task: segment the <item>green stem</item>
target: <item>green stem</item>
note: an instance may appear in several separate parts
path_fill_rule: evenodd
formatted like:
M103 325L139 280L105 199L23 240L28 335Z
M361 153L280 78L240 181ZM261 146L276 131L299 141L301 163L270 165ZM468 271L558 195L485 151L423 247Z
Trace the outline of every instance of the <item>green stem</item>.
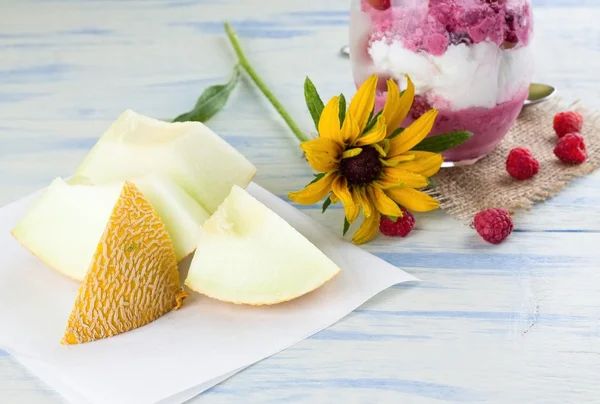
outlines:
M309 139L302 131L273 93L272 93L253 68L245 55L242 49L236 34L229 23L225 23L225 30L230 41L239 59L240 64L248 74L257 86L271 103L287 124L296 137L302 142L308 141Z

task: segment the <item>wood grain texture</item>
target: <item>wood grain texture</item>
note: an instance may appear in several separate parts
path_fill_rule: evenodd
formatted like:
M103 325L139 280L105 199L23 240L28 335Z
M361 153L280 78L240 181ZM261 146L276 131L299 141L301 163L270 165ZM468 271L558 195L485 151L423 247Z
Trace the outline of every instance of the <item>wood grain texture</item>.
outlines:
M417 216L418 227L407 240L378 239L363 247L424 280L421 285L390 288L329 329L247 369L195 399L192 403L323 403L332 402L355 403L593 403L600 397L600 249L600 173L575 181L556 198L516 216L516 232L501 246L487 246L470 230L440 212ZM0 205L47 185L56 176L69 176L107 126L126 108L159 118L173 117L190 108L204 87L228 80L235 59L221 29L224 20L231 21L256 68L306 132L313 126L304 104L302 83L308 74L326 99L343 91L348 97L355 91L348 61L337 56L338 49L347 42L348 0L199 0L96 1L92 0L25 0L0 3ZM600 68L600 3L595 0L534 0L536 31L536 81L553 83L567 103L579 98L590 108L600 108L598 72ZM246 79L222 112L208 125L249 158L260 169L255 182L281 197L303 186L312 174L287 126ZM57 404L65 401L20 365L5 351L0 350L0 404ZM343 217L339 207L322 216L319 208L297 206L318 221L340 231Z

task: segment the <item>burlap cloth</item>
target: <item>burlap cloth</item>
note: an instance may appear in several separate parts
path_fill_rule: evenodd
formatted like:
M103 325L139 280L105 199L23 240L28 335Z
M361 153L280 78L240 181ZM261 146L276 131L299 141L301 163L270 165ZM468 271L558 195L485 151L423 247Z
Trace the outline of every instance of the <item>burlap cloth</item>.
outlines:
M443 168L433 178L438 185L427 192L441 202L440 208L455 218L469 225L477 212L490 208L501 208L513 213L518 209L529 209L537 202L544 201L556 195L574 178L589 174L600 166L600 114L586 110L577 102L570 105L563 105L558 97L554 97L551 101L524 108L510 133L488 156L471 166ZM553 129L553 118L556 113L564 110L577 110L584 116L584 127L582 133L584 137L589 158L586 162L580 165L568 165L563 163L554 155L553 150L558 139ZM539 173L530 180L518 181L509 176L505 167L507 157L510 150L518 146L528 147L540 163Z

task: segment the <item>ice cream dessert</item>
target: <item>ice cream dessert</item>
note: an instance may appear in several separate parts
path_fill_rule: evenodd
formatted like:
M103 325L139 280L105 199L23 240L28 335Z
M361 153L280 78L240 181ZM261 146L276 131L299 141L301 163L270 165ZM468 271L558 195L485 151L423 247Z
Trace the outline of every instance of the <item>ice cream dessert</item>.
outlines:
M397 81L401 88L405 88L405 74L409 75L416 87L416 97L409 116L403 126L408 125L425 111L433 107L438 108L439 114L431 135L460 130L473 131L473 137L467 143L443 153L447 161L464 163L477 161L491 151L510 130L523 106L533 73L533 57L531 45L533 29L530 0L354 0L351 12L350 41L354 80L358 86L373 73L380 76L375 113L382 108L386 97L385 81L391 77Z

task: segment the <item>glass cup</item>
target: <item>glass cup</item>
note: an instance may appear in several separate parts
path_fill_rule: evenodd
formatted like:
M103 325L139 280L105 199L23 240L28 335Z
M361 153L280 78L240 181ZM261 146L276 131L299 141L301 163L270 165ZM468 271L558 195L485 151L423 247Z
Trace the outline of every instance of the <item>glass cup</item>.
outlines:
M393 78L402 89L406 87L405 75L409 75L415 86L416 95L411 111L402 126L406 126L432 107L438 108L438 115L431 135L461 130L472 132L474 136L467 142L443 153L447 165L472 164L484 157L505 137L515 122L527 97L534 69L532 46L533 32L532 8L529 0L352 0L350 24L350 55L354 79L357 87L370 75L377 74L379 79L375 114L383 107L386 97L386 79Z

